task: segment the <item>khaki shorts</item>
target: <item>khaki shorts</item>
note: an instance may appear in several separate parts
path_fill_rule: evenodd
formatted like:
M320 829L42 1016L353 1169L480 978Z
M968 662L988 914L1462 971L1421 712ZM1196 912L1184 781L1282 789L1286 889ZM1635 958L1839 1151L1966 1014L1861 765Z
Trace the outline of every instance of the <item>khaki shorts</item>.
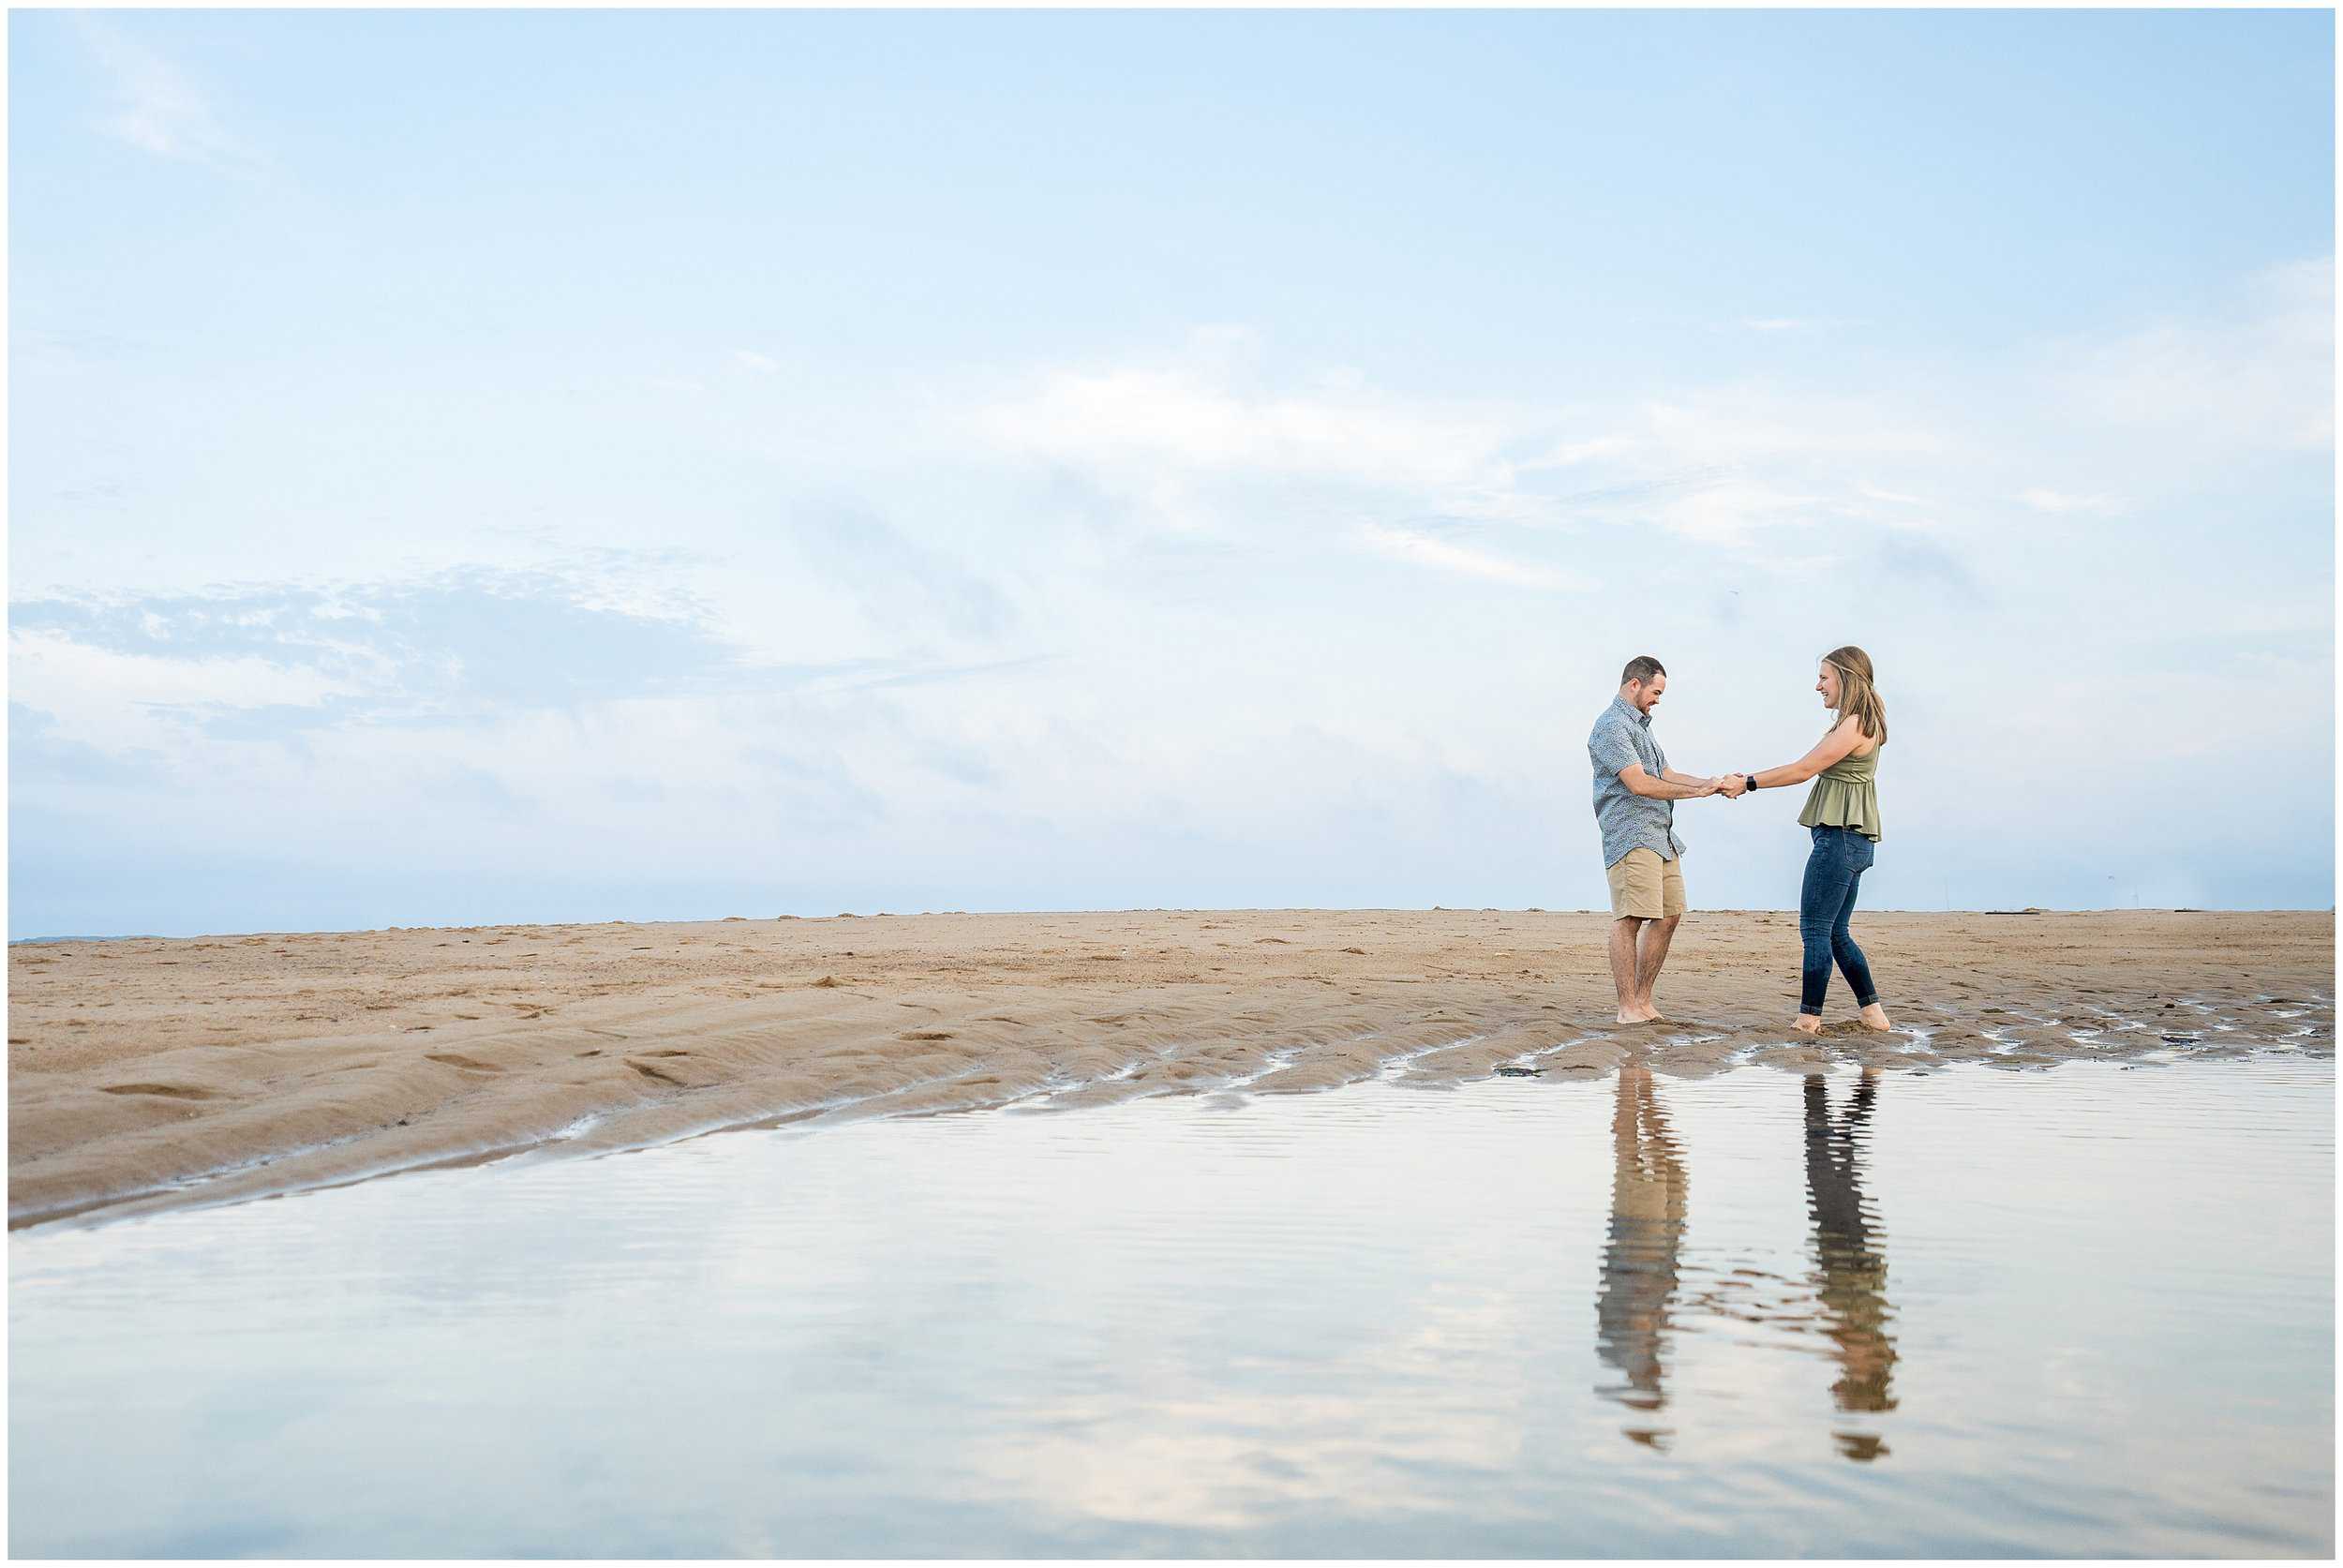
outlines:
M1664 860L1650 848L1636 847L1607 870L1614 918L1657 918L1682 915L1687 909L1679 859Z

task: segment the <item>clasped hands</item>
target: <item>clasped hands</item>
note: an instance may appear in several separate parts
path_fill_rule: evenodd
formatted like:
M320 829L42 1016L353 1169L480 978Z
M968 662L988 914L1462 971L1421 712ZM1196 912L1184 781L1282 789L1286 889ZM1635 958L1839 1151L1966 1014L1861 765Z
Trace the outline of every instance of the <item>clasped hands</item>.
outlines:
M1728 799L1737 799L1750 788L1749 776L1736 773L1709 779L1703 791L1703 795L1722 795Z

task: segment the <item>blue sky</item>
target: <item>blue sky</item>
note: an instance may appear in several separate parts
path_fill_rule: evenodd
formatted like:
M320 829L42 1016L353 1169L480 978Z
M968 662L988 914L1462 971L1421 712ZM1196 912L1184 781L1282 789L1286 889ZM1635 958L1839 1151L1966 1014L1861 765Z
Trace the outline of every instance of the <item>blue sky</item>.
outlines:
M1602 903L1583 737L1631 654L1657 654L1673 676L1657 722L1674 762L1702 773L1789 761L1818 733L1813 657L1847 640L1873 651L1893 721L1872 905L2333 904L2333 17L2316 12L931 14L15 12L10 16L10 935L938 908ZM1681 808L1694 906L1793 904L1804 844L1787 795Z

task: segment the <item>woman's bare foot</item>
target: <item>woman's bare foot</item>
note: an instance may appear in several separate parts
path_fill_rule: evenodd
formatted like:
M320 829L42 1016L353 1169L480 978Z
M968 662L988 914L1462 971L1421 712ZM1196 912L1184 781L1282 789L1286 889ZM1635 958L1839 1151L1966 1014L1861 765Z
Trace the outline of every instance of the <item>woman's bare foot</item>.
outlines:
M1875 1003L1863 1008L1860 1011L1859 1017L1864 1025L1875 1031L1886 1032L1891 1028L1891 1023L1881 1006Z
M1817 1017L1801 1013L1794 1021L1793 1027L1798 1032L1812 1036L1821 1033L1821 1020Z

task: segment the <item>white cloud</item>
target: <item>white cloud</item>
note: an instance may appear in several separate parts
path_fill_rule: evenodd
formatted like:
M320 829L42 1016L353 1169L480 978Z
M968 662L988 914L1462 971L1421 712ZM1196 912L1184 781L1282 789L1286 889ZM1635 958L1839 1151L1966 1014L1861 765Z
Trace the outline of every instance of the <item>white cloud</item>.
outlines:
M1577 466L1604 458L1620 456L1632 451L1637 443L1630 438L1614 434L1581 441L1560 443L1543 456L1517 465L1518 470L1524 472Z
M1592 586L1582 578L1555 569L1518 562L1410 530L1370 524L1362 532L1368 546L1379 554L1421 565L1533 589L1582 591Z
M1957 443L1952 434L1931 418L1871 396L1805 393L1786 386L1756 383L1700 391L1649 404L1643 411L1652 446L1670 453L1669 464L1738 464L1791 458L1921 457L1942 454Z
M2231 307L2210 321L2167 321L2103 344L2066 344L2053 357L2054 390L2075 414L2119 428L2135 438L2146 434L2191 447L2330 449L2334 439L2335 345L2335 280L2333 257L2269 268L2252 278Z
M1557 441L1554 429L1586 423L1584 412L1525 404L1419 401L1368 388L1354 376L1310 381L1305 392L1260 388L1252 339L1225 330L1186 362L1052 372L1020 395L981 404L973 424L991 451L1048 460L1087 472L1111 493L1145 502L1158 521L1181 528L1226 509L1197 499L1231 485L1275 486L1280 520L1296 515L1291 485L1328 486L1327 510L1357 514L1359 491L1373 492L1377 511L1529 525L1651 525L1713 542L1744 541L1758 529L1801 523L1858 495L1843 473L1848 462L1934 456L1956 443L1937 426L1871 399L1836 395L1819 397L1763 385L1701 390L1612 410L1602 434ZM1586 474L1585 487L1561 495L1537 477L1559 470Z
M1712 543L1739 542L1758 529L1811 525L1817 520L1818 497L1783 489L1761 480L1736 480L1693 490L1662 501L1652 511L1662 526L1685 536Z
M2121 515L2127 508L2117 498L2101 494L2071 494L2037 487L2022 491L2016 499L2037 511L2053 515L2082 515L2103 516Z
M1488 411L1408 405L1400 400L1331 389L1316 395L1252 395L1187 368L1126 367L1053 373L1026 396L997 404L979 414L979 428L1000 446L1011 452L1109 470L1202 476L1280 475L1414 486L1471 487L1501 480L1505 468L1494 455L1511 428L1505 417Z
M112 752L172 745L180 736L181 726L160 710L184 705L255 708L277 705L310 706L362 689L313 668L274 664L257 657L175 658L127 653L102 649L51 631L12 631L9 637L9 699L55 717L65 737Z
M1927 504L1918 496L1849 475L1898 465L1918 465L1921 471L1962 442L1931 417L1873 399L1807 394L1789 387L1748 384L1687 391L1620 411L1614 420L1625 427L1597 440L1558 447L1548 457L1519 466L1524 474L1557 466L1566 456L1607 481L1554 500L1561 515L1574 521L1621 528L1655 526L1710 545L1752 546L1760 530L1804 527L1828 519L1898 530L1922 526L1907 515L1882 515L1879 501L1908 507Z
M774 374L780 369L780 363L774 358L754 351L742 348L735 348L731 352L731 357L737 364L761 374Z
M1859 323L1833 318L1798 317L1744 317L1739 323L1744 329L1761 333L1777 333L1825 329Z
M1907 506L1923 506L1931 504L1923 498L1889 490L1867 484L1857 484L1856 490L1858 495L1866 500Z
M116 107L100 124L109 135L157 157L196 164L219 172L242 176L257 173L265 162L257 151L223 126L206 97L177 67L127 35L112 20L76 12L76 22L88 48L111 75Z

